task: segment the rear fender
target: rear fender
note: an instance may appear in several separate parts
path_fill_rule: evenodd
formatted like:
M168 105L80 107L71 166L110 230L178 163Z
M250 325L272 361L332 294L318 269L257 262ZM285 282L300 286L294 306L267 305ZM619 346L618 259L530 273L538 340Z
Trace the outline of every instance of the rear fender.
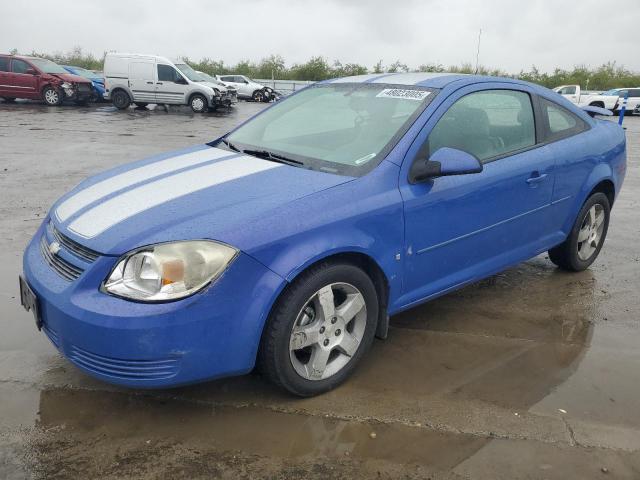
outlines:
M610 164L606 163L598 163L595 167L587 179L583 184L574 202L572 209L572 213L566 221L563 227L563 231L567 233L571 231L574 223L579 212L592 190L601 182L607 180L612 181L617 192L616 182L614 180L613 170Z

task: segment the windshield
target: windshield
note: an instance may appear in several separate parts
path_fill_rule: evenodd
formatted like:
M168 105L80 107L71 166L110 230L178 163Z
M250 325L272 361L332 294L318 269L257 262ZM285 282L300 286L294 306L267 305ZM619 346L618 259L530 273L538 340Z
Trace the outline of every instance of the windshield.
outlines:
M57 64L49 60L40 58L30 58L29 60L34 64L42 71L46 73L55 74L64 74L69 73Z
M619 94L619 90L615 89L612 89L604 92L600 94L602 95L607 96L618 96Z
M189 80L197 82L202 80L201 75L199 74L192 68L188 65L183 63L178 63L174 65L189 79Z
M200 79L195 81L214 83L212 84L220 85L224 86L224 84L216 79L210 75L203 72L196 71L198 72L195 72L199 75Z
M422 110L434 95L432 90L411 86L395 86L382 84L346 83L337 83L312 86L276 104L225 138L236 148L243 150L265 150L301 162L308 168L350 175L361 175L373 168L395 143Z

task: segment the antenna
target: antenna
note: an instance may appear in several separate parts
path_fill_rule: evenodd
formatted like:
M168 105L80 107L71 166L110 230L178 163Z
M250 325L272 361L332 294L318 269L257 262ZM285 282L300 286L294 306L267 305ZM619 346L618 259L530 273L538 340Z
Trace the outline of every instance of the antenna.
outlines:
M478 72L479 64L479 59L480 49L481 39L482 29L480 28L479 30L477 46L476 63L475 74L479 73Z

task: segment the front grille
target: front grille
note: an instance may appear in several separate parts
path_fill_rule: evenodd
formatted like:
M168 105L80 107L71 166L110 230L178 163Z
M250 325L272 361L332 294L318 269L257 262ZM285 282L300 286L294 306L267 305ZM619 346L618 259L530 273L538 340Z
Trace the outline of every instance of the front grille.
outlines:
M84 270L70 263L56 254L51 253L45 235L43 235L40 244L41 252L45 260L51 267L57 273L66 280L72 281L78 278Z
M91 89L91 85L82 83L77 85L78 91L84 93L89 92Z
M52 238L62 245L64 248L77 257L87 262L92 263L99 257L98 253L79 244L58 231L51 221L49 221L48 228Z
M159 380L171 378L177 374L179 366L179 360L175 358L170 358L154 360L129 360L107 357L87 351L76 346L72 346L69 354L69 358L80 367L97 374L127 380Z

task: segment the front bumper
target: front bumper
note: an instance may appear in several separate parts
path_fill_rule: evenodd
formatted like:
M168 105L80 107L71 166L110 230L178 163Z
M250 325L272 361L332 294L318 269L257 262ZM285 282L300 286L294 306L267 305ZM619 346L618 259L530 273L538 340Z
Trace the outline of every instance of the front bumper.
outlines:
M211 106L229 106L237 102L237 95L234 95L227 93L217 96L213 96L211 102Z
M170 387L248 372L253 368L263 326L271 306L284 281L253 258L241 253L214 285L191 297L174 302L153 304L131 302L99 292L98 287L116 261L116 257L100 256L73 281L61 277L44 258L41 248L42 237L50 243L50 232L44 222L25 251L23 265L25 279L38 297L44 331L59 351L79 368L91 375L107 382L130 387L153 388ZM60 251L59 256L70 259L68 252Z
M94 94L93 88L91 84L76 84L69 88L62 88L66 99L76 101L86 101L90 99Z

